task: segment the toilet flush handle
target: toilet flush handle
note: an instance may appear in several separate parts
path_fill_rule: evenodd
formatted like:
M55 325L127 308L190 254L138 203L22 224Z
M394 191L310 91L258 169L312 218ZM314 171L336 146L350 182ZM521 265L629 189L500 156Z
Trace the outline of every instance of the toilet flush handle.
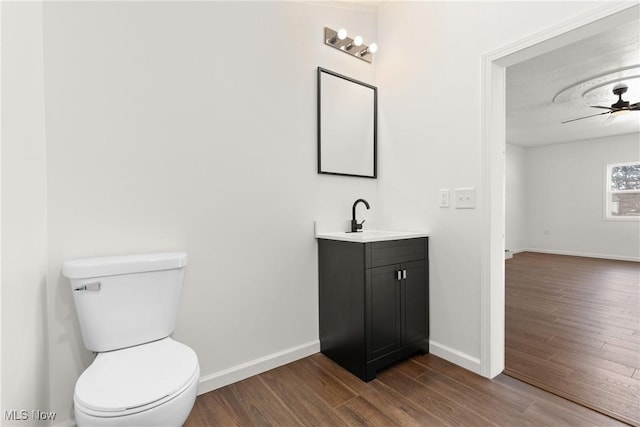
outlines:
M77 291L99 291L101 288L101 282L91 282L75 288L72 290Z

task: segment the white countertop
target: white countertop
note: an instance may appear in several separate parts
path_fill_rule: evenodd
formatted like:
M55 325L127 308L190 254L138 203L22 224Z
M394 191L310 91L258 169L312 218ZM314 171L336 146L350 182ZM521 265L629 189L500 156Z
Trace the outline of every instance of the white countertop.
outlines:
M360 232L346 232L342 231L334 232L316 232L315 237L319 239L323 239L362 243L415 238L428 237L428 233L419 231L398 231L376 230L365 230Z

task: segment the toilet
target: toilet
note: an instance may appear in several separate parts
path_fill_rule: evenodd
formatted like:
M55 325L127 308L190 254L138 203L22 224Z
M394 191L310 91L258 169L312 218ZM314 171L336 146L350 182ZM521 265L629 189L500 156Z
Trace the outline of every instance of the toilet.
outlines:
M187 418L195 402L200 372L197 356L192 349L170 337L175 328L187 256L185 252L172 252L69 260L63 263L63 275L69 278L84 344L87 349L98 354L96 358L77 380L74 393L74 412L78 426L181 426Z

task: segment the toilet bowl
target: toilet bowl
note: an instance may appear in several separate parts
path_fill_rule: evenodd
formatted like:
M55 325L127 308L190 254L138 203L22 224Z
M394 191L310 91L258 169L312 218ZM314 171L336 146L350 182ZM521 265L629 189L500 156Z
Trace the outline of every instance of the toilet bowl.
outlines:
M73 397L75 418L79 427L92 426L179 427L185 422L195 402L200 372L197 356L191 348L170 338L175 327L187 257L185 252L177 252L78 259L63 263L63 275L69 278L85 347L98 355L77 380Z
M85 370L76 383L74 398L74 408L76 420L79 426L179 426L183 424L190 412L196 397L199 375L198 359L192 349L167 337L158 341L125 349L98 354L94 362Z

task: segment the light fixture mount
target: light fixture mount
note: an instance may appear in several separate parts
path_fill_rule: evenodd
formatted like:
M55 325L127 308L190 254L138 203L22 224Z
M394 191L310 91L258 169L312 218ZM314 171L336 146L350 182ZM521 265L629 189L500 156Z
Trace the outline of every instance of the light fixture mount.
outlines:
M369 46L362 44L362 37L358 36L352 38L347 36L341 40L338 36L339 32L328 27L325 27L324 32L324 40L325 44L368 63L372 62L373 53L378 49L374 42ZM371 49L373 46L376 48Z

